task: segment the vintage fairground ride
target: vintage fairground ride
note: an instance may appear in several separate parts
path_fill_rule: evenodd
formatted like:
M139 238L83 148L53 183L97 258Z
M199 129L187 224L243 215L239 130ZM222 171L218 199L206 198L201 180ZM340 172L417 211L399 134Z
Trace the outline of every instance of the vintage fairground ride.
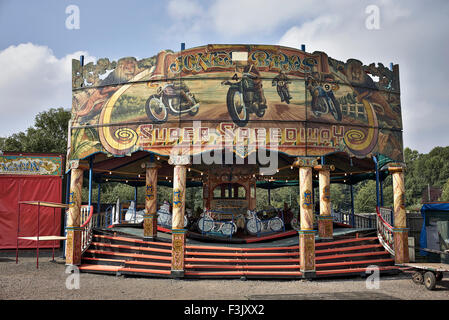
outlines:
M402 129L398 65L386 67L380 63L366 65L357 59L336 60L321 52L308 53L303 49L266 45L209 45L187 49L182 44L180 52L162 51L154 57L139 60L129 57L113 61L106 58L85 65L82 59L73 61L73 100L67 168L70 175L70 205L67 222L67 263L80 265L83 271L175 277L313 277L361 273L368 264L379 264L382 273L397 270L394 264L408 260L404 202ZM352 185L366 179L376 180L378 207L382 207L382 182L388 174L393 174L394 208L378 212L395 212L389 220L380 214L369 216L331 211L330 183L347 184L352 193ZM105 183L124 183L136 188L143 187L146 199L134 207L142 210L140 224L126 219L120 206L116 206L115 218L111 219L101 203L101 188ZM256 197L256 189L272 190L293 185L298 191L294 218L289 208L262 208ZM95 183L98 188L98 198L86 221L81 219L82 203L93 205L92 192ZM220 247L220 242L240 241L246 246L255 241L265 241L266 247ZM158 197L158 185L172 188L172 203L164 204ZM202 205L186 197L187 188L202 188ZM89 199L81 199L83 176L89 179ZM214 247L206 243L214 239ZM276 246L268 242L277 239Z

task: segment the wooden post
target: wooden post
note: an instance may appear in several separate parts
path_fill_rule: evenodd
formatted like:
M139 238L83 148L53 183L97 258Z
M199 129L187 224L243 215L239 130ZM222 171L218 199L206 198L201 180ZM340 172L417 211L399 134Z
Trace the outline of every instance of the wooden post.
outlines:
M333 239L333 218L331 215L331 210L330 187L330 171L334 169L333 166L325 165L319 165L314 168L319 171L319 183L320 205L320 214L318 224L318 233L320 238L325 239Z
M186 170L189 163L189 157L185 155L181 155L177 156L171 156L168 163L174 165L173 186L173 201L172 224L172 252L171 273L173 278L179 278L184 276L184 264L186 232L187 231L184 227L186 181Z
M66 265L81 265L81 236L80 221L82 198L83 170L79 164L79 162L73 162L71 166L70 194L69 197L69 210L67 219L66 234L67 232L66 247Z
M153 162L149 162L141 164L146 170L146 176L145 199L145 210L143 228L144 232L143 237L144 240L151 241L155 240L157 236L157 177L158 165ZM137 201L136 203L136 209L137 207Z
M406 223L405 198L405 189L403 167L398 166L396 167L389 167L388 171L389 170L392 174L394 198L394 226L393 230L394 234L394 240L395 262L396 264L409 263L408 236L408 231Z
M315 232L313 229L314 217L313 212L312 185L312 167L317 164L316 158L300 158L293 165L299 167L300 199L300 224L301 228L299 232L300 256L300 269L303 275L303 278L311 278L315 277Z

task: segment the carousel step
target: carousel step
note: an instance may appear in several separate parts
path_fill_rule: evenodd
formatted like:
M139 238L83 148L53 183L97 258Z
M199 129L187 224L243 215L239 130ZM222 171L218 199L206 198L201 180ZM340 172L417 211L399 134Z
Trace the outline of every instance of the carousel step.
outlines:
M217 278L227 277L236 278L244 277L253 278L301 278L303 274L299 271L215 271L211 272L205 271L190 271L186 270L183 274L187 277Z
M140 260L138 259L147 260L152 260L150 261L157 260L157 261L162 260L171 261L171 256L153 255L146 254L128 253L118 252L99 250L91 249L89 249L84 253L88 255L88 256L105 258L122 257L117 259L129 258L127 260L133 259L134 260Z
M119 270L120 275L125 275L146 276L151 276L168 278L171 274L171 270L152 269L140 268L132 268L124 267Z
M185 265L185 270L192 269L218 269L239 270L243 271L248 270L286 270L295 269L299 271L300 267L299 262L298 264L282 265L211 265L207 264L205 265L189 264Z
M151 269L155 268L159 270L160 269L166 269L170 270L171 268L171 262L165 262L167 263L160 262L156 262L138 261L135 260L131 261L126 261L125 266L125 268L138 268L147 269L147 268Z
M130 253L143 252L160 253L166 255L171 255L171 248L169 249L152 248L146 247L130 246L126 245L122 245L112 244L100 242L92 242L91 245L93 247L97 247L109 249L114 250L120 250L120 252L127 251Z
M260 251L264 252L271 251L283 251L281 252L290 251L298 251L299 246L297 245L292 246L272 247L262 247L252 248L230 247L208 246L196 245L186 245L186 250L193 252L206 252L211 251L216 252L220 251L227 252L253 252Z
M82 258L82 262L84 262L87 264L105 265L118 266L122 266L125 264L126 260L119 259L99 258L93 257L89 257L83 256Z
M215 264L220 263L227 264L225 263L244 264L255 264L260 263L267 264L265 263L274 264L279 264L279 263L283 264L298 263L299 258L269 259L251 259L229 258L204 258L190 257L186 257L184 262L190 262L191 264L198 263L206 263Z
M98 273L115 274L123 267L119 266L100 265L82 264L83 265L79 266L79 270L83 272Z
M94 238L98 239L104 242L107 241L119 242L124 243L129 243L139 247L143 245L148 246L153 246L160 247L171 248L171 242L155 241L149 241L138 239L126 237L118 236L112 236L106 235L94 234L93 237Z
M393 264L394 260L390 258L386 259L374 259L370 260L350 261L339 262L325 263L317 263L316 265L316 269L318 270L322 270L330 268L335 268L337 267L338 269L351 267L352 266L373 265L377 265L377 266L385 264Z
M380 244L370 244L366 245L352 246L344 247L340 247L325 249L316 250L316 255L324 255L333 253L346 252L351 251L362 252L374 250L384 250L383 246Z
M299 249L298 251L288 252L280 252L276 253L270 252L265 253L263 252L258 253L252 252L208 252L186 251L186 256L225 256L248 257L271 257L294 256L298 256L299 254Z
M390 253L384 250L384 251L361 252L351 253L346 253L340 254L338 253L334 254L317 256L315 261L321 261L325 260L330 261L334 260L339 261L352 261L361 259L369 257L380 257L378 258L387 257L391 257Z
M371 243L377 243L378 239L377 237L363 237L359 238L354 238L338 240L333 240L318 242L315 245L316 248L319 248L323 249L326 247L336 247L353 246L353 244L358 242L367 243L373 244Z
M353 274L354 275L366 274L367 269L365 268L346 268L348 269L344 269L322 270L317 270L316 272L316 276L318 277L335 276L341 276ZM382 267L378 267L379 271L384 274L387 273L396 273L399 271L399 267L395 266L380 266Z

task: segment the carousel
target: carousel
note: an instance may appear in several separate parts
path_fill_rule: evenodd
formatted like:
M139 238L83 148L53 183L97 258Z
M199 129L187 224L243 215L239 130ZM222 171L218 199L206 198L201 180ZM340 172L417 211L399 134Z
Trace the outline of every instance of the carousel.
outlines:
M66 232L66 264L80 266L82 271L174 277L313 277L340 273L358 273L364 263L373 260L360 255L349 264L342 263L334 268L318 262L326 259L327 253L352 254L347 247L378 257L382 270L395 271L395 265L408 260L407 234L404 203L402 127L398 66L391 64L389 68L380 63L367 65L353 58L344 62L330 58L323 52L309 53L302 49L265 45L209 45L186 49L183 43L179 52L162 51L154 57L138 60L129 56L113 62L106 58L87 64L81 59L72 61L72 117L70 121L67 172L70 178ZM376 216L361 216L354 212L354 207L345 215L331 209L330 183L349 184L353 200L352 185L367 179L376 180L378 205ZM101 203L101 185L120 182L135 187L134 201L105 205ZM295 199L297 210L287 203L277 208L270 203L272 189L298 187ZM389 174L393 175L395 208L382 208L382 182ZM188 188L195 188L202 197L201 204L186 196ZM260 204L255 194L262 188L268 191L268 204ZM158 190L161 186L173 189L170 199L162 199ZM89 200L82 199L83 180L88 182ZM94 183L98 186L98 198L95 206L92 192ZM145 191L145 201L138 203L138 189ZM254 265L241 261L254 256ZM263 252L277 256L277 261L271 260Z

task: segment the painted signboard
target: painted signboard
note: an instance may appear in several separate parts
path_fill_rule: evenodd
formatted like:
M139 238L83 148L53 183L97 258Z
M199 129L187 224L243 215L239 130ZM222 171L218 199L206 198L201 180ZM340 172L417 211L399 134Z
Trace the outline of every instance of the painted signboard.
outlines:
M4 155L0 157L0 175L41 175L62 176L62 158L59 156L40 156L18 155Z
M176 52L162 51L155 57L139 60L129 57L114 61L105 58L81 67L79 60L73 60L72 90L73 94L70 160L81 159L100 151L113 156L122 156L140 150L151 151L161 155L169 155L174 147L183 146L183 153L196 154L209 150L228 148L244 157L258 148L272 149L293 156L320 156L339 151L361 158L381 154L395 161L403 161L402 128L398 65L386 69L381 63L366 65L352 58L344 62L333 59L322 52L308 53L297 49L278 46L248 45L208 45Z

